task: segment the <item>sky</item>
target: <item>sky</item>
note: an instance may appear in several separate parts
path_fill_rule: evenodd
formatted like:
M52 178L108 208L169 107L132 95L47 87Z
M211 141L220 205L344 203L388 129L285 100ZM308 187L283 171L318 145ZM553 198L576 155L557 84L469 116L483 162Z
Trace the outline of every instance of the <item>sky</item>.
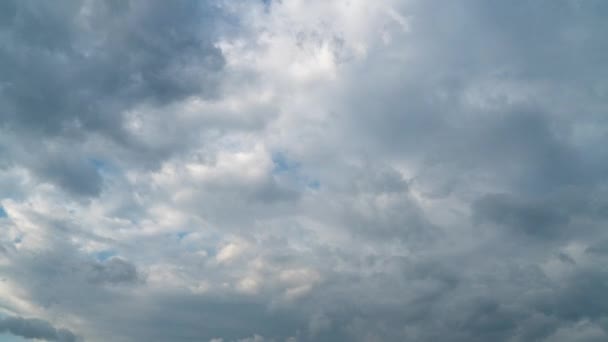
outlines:
M608 2L601 0L486 1L390 0L103 0L0 0L0 341L117 342L305 342L309 341L594 342L608 341L608 42Z

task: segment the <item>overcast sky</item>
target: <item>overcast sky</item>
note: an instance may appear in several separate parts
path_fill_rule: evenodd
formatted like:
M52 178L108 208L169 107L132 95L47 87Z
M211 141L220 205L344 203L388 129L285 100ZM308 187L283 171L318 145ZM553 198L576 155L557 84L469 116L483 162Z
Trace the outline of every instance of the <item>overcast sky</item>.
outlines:
M43 340L63 342L305 342L309 341L520 342L607 342L608 336L608 0L487 1L369 0L55 0L4 0L0 2L0 342Z

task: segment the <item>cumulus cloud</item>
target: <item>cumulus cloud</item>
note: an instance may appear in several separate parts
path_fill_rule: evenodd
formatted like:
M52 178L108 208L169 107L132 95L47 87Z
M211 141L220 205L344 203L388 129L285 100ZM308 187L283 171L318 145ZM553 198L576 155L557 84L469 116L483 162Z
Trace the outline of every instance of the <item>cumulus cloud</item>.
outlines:
M0 3L0 292L1 331L28 338L97 341L597 341L606 339L608 235L604 228L608 220L607 105L606 3L599 1L515 1L498 3L476 0L447 3L421 0L251 1L58 1L51 4L11 0Z
M222 53L214 44L212 29L216 18L214 6L206 2L194 3L183 1L167 3L161 1L147 2L138 1L97 3L88 1L61 1L50 5L27 1L7 1L2 27L2 50L0 54L4 71L0 90L0 101L3 129L37 140L36 144L23 139L23 151L17 151L7 162L24 164L43 181L48 181L74 194L88 196L98 195L101 190L102 179L89 149L75 148L98 136L105 141L142 156L142 161L154 161L161 155L169 153L171 142L167 141L156 144L142 139L138 131L143 129L130 113L137 107L149 102L161 106L189 96L214 97L218 91L217 79L224 64Z

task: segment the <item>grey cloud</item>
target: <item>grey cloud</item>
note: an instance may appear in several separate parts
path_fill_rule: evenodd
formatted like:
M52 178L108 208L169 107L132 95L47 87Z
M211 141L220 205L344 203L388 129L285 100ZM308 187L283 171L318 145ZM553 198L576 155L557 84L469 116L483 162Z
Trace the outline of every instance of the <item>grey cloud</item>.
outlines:
M538 309L547 314L556 316L571 321L577 321L586 318L593 320L604 318L608 302L601 294L606 290L606 282L608 275L604 272L595 269L589 270L582 269L577 272L562 286L555 289L556 293L552 296L540 296L537 303Z
M75 335L70 331L66 329L53 327L49 322L39 319L16 317L7 317L5 318L0 318L0 332L6 332L29 339L40 339L48 341L69 342L75 342L77 339Z
M142 275L139 274L135 266L127 261L119 258L112 258L103 262L98 262L92 263L87 277L90 282L102 284L119 284L126 283L124 284L135 283L142 280Z
M297 200L299 196L299 194L297 190L281 184L274 179L270 179L262 184L252 191L249 197L251 201L255 202L259 201L268 203L285 201L286 202Z
M587 247L585 251L586 253L604 255L608 255L608 240L604 240L600 241L597 241L592 244L588 247Z
M205 2L194 3L182 1L168 3L131 1L115 7L112 2L92 3L65 1L51 5L33 2L17 2L15 15L5 37L6 42L2 56L7 73L3 82L3 102L5 120L9 119L8 123L20 123L31 129L58 133L74 125L116 136L122 130L121 111L137 101L148 99L165 102L193 94L202 94L202 86L213 90L214 79L192 79L190 68L195 68L197 77L212 75L222 68L223 60L221 53L213 45L211 30L203 25L214 19L211 15L212 8Z
M298 2L265 2L249 12L249 2L67 1L54 4L8 1L0 3L0 63L4 69L1 83L0 186L7 233L0 235L1 272L19 299L51 317L79 317L83 335L90 341L198 341L216 338L234 342L257 334L268 340L328 341L539 341L606 340L606 284L608 193L606 138L606 10L604 1L514 1L499 3L468 0L449 3L422 1L349 2L316 2L309 13L292 13ZM224 56L215 45L216 25L231 14L247 32L233 32ZM192 96L204 102L193 114L178 104ZM305 71L322 65L329 78L319 81ZM373 10L377 2L396 12L376 19ZM36 320L33 330L52 334L53 328ZM268 166L270 150L288 155ZM19 303L1 297L9 310L20 311ZM226 251L228 263L217 258L225 246L237 246ZM344 18L326 15L336 7L345 12ZM354 26L356 39L337 31ZM39 185L38 181L57 185L62 191ZM406 30L395 23L403 14ZM94 256L121 255L102 261ZM224 99L229 110L217 109ZM358 18L352 7L366 13Z
M94 135L99 135L150 164L156 163L168 154L167 147L153 151L127 131L124 113L135 106L150 103L162 106L189 96L212 98L219 94L219 77L225 60L214 44L214 27L221 14L218 9L208 2L172 1L138 1L110 2L58 1L51 4L34 1L8 1L2 6L7 7L1 27L0 63L3 67L0 89L1 127L9 132L16 132L26 145L32 145L27 139L35 139L39 146L31 151L36 154L47 141L61 136L66 151L83 149L83 145ZM38 176L76 194L95 197L101 190L102 180L87 163L69 161L59 156L48 158L41 157L33 169ZM171 121L171 116L168 112L162 120Z
M550 237L557 235L562 228L568 223L569 218L557 209L546 203L538 203L534 201L524 200L519 199L503 194L491 194L478 199L473 205L474 218L480 222L492 222L529 236Z
M422 165L421 179L436 168L446 171L429 182L459 183L458 179L474 172L477 177L500 175L496 182L506 182L522 191L549 191L567 184L579 184L596 178L600 165L588 165L591 149L577 150L569 143L568 132L572 123L569 115L576 113L592 116L591 108L603 101L592 91L587 92L578 84L581 80L569 74L577 72L585 73L584 81L602 88L603 77L587 72L588 64L583 55L605 55L608 50L597 47L603 44L594 33L585 40L567 40L561 31L574 27L590 32L601 32L603 24L594 13L596 4L575 5L565 1L546 5L556 13L556 18L546 19L539 26L537 18L546 16L542 6L519 3L507 6L509 10L475 1L468 1L463 4L443 6L440 10L432 3L418 3L403 7L403 12L411 15L411 32L387 50L407 56L409 67L397 76L386 75L383 68L359 70L344 84L352 98L339 104L347 103L345 121L359 133L360 148L366 150L376 146L376 152ZM371 63L395 65L401 62L389 59L390 53L371 55ZM470 102L471 90L477 88L486 103L480 106ZM511 99L527 87L540 88L538 94ZM593 49L594 53L570 55L556 51L580 49ZM565 65L548 68L547 60L555 61L554 55ZM508 16L517 16L521 25L508 25ZM550 83L557 75L565 82L558 86ZM537 53L545 58L530 57ZM487 85L477 85L486 79ZM566 13L573 13L568 21Z
M96 169L93 161L80 158L75 158L69 155L51 155L39 161L32 169L43 179L47 179L65 189L71 193L78 196L95 196L99 194L102 188L103 180L100 174Z

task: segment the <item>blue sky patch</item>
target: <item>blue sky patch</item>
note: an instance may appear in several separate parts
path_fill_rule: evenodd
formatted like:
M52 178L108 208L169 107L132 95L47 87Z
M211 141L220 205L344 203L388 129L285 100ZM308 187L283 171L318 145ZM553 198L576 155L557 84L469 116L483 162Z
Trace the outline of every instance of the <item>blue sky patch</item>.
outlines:
M105 261L117 255L118 254L114 251L110 250L103 250L105 251L101 251L94 254L95 258L99 261Z
M296 172L300 169L300 165L297 161L291 160L282 152L277 152L272 155L272 160L274 165L273 170L274 174L290 172Z
M89 158L88 160L98 173L113 174L119 173L118 172L118 170L115 165L114 165L108 161L100 158Z
M313 180L308 183L308 187L312 189L317 190L320 188L320 182L317 180Z

